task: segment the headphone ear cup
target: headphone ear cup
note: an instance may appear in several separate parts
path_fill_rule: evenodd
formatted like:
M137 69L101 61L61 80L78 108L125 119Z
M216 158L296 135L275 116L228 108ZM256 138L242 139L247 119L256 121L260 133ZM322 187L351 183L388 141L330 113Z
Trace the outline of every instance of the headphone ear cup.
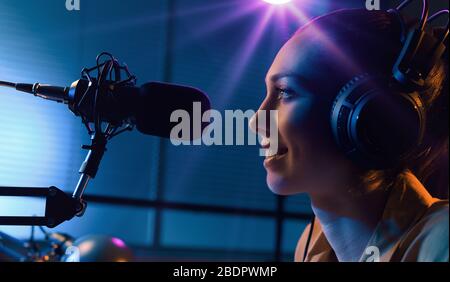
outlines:
M417 92L407 93L400 93L392 89L389 78L364 74L354 78L343 87L334 101L331 113L331 125L336 142L348 157L367 168L385 168L392 167L407 159L422 141L424 132L425 116L423 105Z
M355 77L351 80L345 84L336 97L333 103L331 113L331 126L335 140L340 148L346 153L349 154L354 150L354 146L351 141L349 137L347 125L353 106L352 99L349 94L354 92L355 88L359 85L358 81L365 79L369 74L364 74Z

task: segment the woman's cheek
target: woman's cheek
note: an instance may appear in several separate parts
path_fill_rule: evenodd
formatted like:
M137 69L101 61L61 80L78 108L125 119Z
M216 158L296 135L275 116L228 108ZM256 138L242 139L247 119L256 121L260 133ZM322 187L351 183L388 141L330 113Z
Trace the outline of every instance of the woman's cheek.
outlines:
M308 125L311 121L309 120L311 116L312 108L313 101L308 98L298 98L297 100L286 103L280 111L279 115L284 111L279 118L279 123L280 127L284 132L283 136L286 140L287 143L295 143L300 136L307 135L305 131L309 131Z

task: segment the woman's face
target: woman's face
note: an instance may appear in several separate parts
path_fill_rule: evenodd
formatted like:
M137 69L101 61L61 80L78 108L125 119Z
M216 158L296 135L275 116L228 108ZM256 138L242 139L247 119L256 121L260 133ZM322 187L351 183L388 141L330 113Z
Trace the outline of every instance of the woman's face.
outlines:
M326 56L329 52L324 48L315 34L306 30L295 36L282 47L269 70L266 78L267 94L257 114L252 118L251 126L254 131L258 125L257 117L271 110L278 110L278 154L264 159L264 166L267 172L267 184L274 193L281 195L289 195L301 192L323 192L321 186L326 186L327 180L332 179L338 175L339 166L343 164L342 154L339 153L334 143L329 125L329 119L332 99L340 87L339 83L330 80L331 74L335 75L331 56ZM268 143L274 136L266 136L270 130L258 127L258 132Z

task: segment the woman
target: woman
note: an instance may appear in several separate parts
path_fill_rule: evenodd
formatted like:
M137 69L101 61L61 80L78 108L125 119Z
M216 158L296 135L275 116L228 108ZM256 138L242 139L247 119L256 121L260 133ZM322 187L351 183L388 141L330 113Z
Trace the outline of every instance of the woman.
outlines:
M421 145L408 160L387 168L367 167L349 158L336 143L330 124L330 112L337 94L350 79L363 73L390 73L402 47L400 40L402 28L397 15L382 11L342 10L315 19L304 26L282 47L267 74L267 94L258 112L250 123L251 128L263 137L263 147L267 148L273 136L267 136L270 131L259 125L258 117L270 110L278 110L278 152L264 160L269 188L276 194L285 195L304 193L309 195L315 218L306 228L300 238L295 255L295 261L448 261L449 256L448 241L448 202L431 197L430 190L448 193L448 70L445 59L440 59L432 70L420 92L427 116L425 136Z

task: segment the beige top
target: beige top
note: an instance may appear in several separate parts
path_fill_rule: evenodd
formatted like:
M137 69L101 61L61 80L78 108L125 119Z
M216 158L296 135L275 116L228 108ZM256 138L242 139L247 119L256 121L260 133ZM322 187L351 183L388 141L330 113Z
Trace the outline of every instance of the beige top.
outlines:
M431 196L416 177L408 171L399 183L393 187L389 195L383 215L367 245L366 250L362 255L360 261L379 261L383 262L412 261L449 261L449 205L448 200L440 200ZM321 229L320 223L316 218L305 262L336 262L339 261ZM305 229L298 242L295 254L295 261L299 262L303 261L305 247L311 223Z

